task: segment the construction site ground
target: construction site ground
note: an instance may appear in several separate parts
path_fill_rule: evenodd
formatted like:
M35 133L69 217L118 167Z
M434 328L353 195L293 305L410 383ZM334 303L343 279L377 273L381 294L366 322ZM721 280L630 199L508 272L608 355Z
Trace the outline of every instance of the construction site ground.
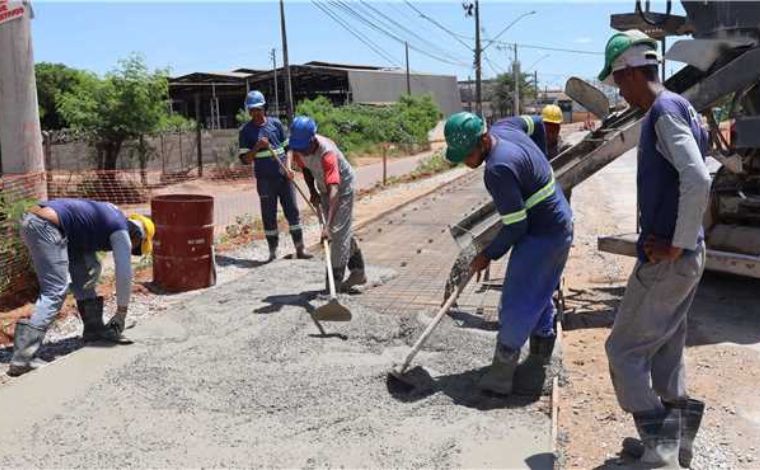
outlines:
M82 348L77 337L81 324L71 315L59 322L43 352L45 359L61 358L43 369L0 386L0 467L387 467L549 468L553 465L552 414L559 420L559 466L566 468L621 468L617 453L622 438L636 435L630 417L619 411L609 379L603 344L634 260L597 252L596 236L635 231L635 154L627 154L574 190L572 200L576 217L576 237L565 277L570 313L563 339L564 370L560 377L559 399L499 398L479 393L474 385L490 361L495 340L496 312L503 261L491 267L491 281L472 283L417 358L411 376L418 387L409 395L388 387L385 373L402 359L441 301L446 279L458 249L447 228L487 198L479 171L457 169L428 179L369 194L357 204L358 236L370 268L370 282L361 294L340 296L355 314L352 323L324 323L327 334L322 337L308 314L325 301L322 261L279 260L265 265L266 249L261 242L218 254L218 285L202 292L159 297L138 290L129 316L138 324L127 332L136 345L113 348ZM703 431L698 438L694 469L759 467L760 415L754 377L760 361L760 327L756 297L759 281L706 274L691 314L687 358L690 392L708 403ZM308 226L306 238L316 242L316 225ZM8 361L10 350L0 350L0 369Z

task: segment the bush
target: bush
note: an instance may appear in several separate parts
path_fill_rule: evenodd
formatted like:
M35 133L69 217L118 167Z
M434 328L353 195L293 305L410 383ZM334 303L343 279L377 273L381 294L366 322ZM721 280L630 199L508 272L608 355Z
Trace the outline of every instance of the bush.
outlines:
M313 100L305 100L298 104L296 114L311 116L319 125L319 133L335 141L345 153L357 153L368 152L381 143L392 143L405 146L426 145L428 132L433 128L442 116L440 111L430 95L421 96L404 96L395 104L382 107L354 104L336 108L327 98L320 96Z

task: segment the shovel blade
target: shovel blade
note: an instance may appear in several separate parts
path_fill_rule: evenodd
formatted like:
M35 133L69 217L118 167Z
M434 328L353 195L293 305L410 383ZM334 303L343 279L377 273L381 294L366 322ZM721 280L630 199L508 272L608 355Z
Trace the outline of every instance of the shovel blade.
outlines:
M312 317L318 321L323 321L344 322L352 320L352 315L349 309L340 304L336 299L331 299L328 303L316 309Z

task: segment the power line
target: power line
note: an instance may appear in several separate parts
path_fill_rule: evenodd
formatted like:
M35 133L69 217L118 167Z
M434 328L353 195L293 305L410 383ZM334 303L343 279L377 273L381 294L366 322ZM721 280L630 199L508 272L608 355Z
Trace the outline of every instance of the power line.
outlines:
M604 52L598 52L586 50L582 50L547 46L543 46L533 45L518 43L499 41L492 41L498 44L504 46L512 47L516 45L521 48L541 50L551 51L556 52L561 52L581 54L600 56L604 56Z
M335 0L330 3L334 6L341 8L361 22L367 25L378 32L387 36L403 45L408 42L393 33L382 28L366 18L366 17L341 0ZM469 64L463 62L450 60L428 52L410 43L409 42L409 47L417 52L427 56L435 60L453 65L462 66L469 66Z
M405 0L405 4L407 5L416 12L424 19L430 22L451 36L470 51L473 50L471 46L460 39L461 35L455 32L444 26L438 22L434 19L426 15L407 0Z
M372 16L387 27L389 24L398 31L402 31L402 34L410 35L426 45L430 49L434 49L436 53L456 61L461 62L461 58L454 56L450 52L417 33L413 30L400 23L384 13L384 12L364 0L360 0L360 3L369 13Z
M347 31L385 60L393 65L399 66L392 57L379 46L355 31L351 26L347 24L341 19L332 13L332 12L322 5L316 0L312 0L312 4L318 8L341 26Z

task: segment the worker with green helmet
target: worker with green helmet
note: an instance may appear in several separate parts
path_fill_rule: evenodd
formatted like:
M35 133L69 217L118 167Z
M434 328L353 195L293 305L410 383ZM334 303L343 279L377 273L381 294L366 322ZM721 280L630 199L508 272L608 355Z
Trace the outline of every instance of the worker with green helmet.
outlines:
M612 381L620 406L632 415L641 440L624 440L624 452L639 458L641 463L653 466L690 467L693 443L701 421L704 403L689 396L686 389L683 353L686 338L688 313L705 265L705 252L702 219L708 203L711 180L704 161L707 147L707 135L695 110L686 99L666 89L659 80L657 42L641 32L632 30L614 34L606 44L604 68L598 79L617 87L629 105L646 112L642 122L638 148L637 187L641 230L637 246L638 261L629 280L606 345Z
M501 217L502 226L495 239L471 262L471 272L479 272L511 250L499 308L499 329L493 362L479 383L480 389L499 394L522 393L541 394L555 339L555 308L552 295L560 280L568 255L573 235L571 210L552 172L551 166L542 151L524 132L498 121L489 131L481 118L471 113L456 113L447 119L444 130L447 145L446 158L453 163L463 162L473 170L485 162L484 182ZM530 356L518 367L520 349L530 337Z

